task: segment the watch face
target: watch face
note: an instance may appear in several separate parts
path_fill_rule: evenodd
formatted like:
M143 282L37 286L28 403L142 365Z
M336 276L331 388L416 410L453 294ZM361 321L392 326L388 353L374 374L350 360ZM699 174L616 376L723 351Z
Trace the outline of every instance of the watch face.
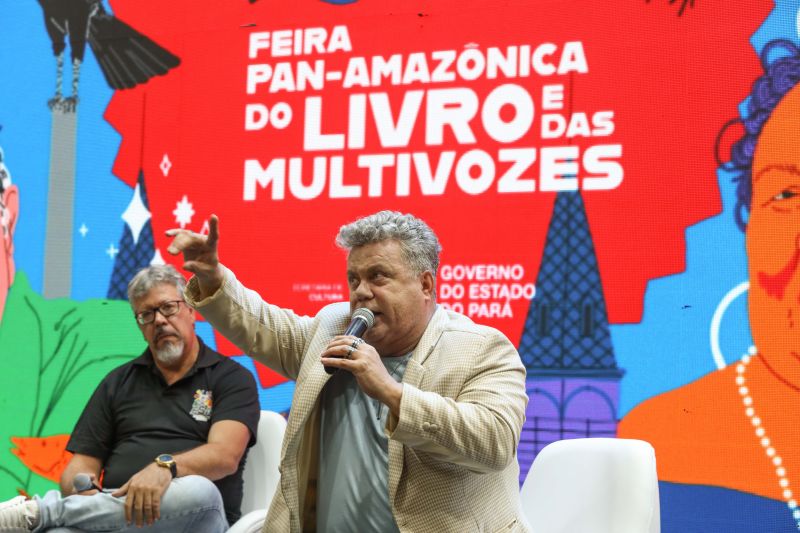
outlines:
M155 458L155 463L160 467L168 468L170 472L173 479L177 476L177 466L172 455L168 454L161 454Z

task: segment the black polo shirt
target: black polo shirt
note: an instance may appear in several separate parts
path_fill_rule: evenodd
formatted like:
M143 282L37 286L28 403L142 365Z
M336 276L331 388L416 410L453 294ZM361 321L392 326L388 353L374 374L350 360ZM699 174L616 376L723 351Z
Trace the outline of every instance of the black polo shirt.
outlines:
M206 443L211 424L223 420L235 420L247 425L251 434L248 447L255 443L260 412L259 402L255 380L249 371L234 361L208 348L201 342L196 363L183 378L169 386L156 366L149 348L139 357L111 371L96 389L80 417L67 445L67 451L99 458L104 464L103 485L109 488L120 487L136 473L153 461L156 456L163 453L177 454ZM236 472L215 482L223 498L228 521L232 524L239 518L243 486L242 474L245 461L244 456Z

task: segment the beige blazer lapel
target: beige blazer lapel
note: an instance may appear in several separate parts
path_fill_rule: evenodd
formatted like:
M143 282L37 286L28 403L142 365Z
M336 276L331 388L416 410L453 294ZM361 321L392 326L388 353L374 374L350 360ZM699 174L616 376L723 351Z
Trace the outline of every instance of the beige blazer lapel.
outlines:
M349 315L344 315L344 310L342 315L329 323L323 323L319 325L320 330L315 333L312 341L307 348L297 380L297 384L291 406L291 415L288 422L287 431L289 435L299 431L304 425L310 413L316 405L322 389L331 376L326 371L320 360L320 356L331 339L346 328ZM345 309L349 304L343 303L338 306Z
M415 348L406 368L402 382L417 388L422 381L426 371L425 362L435 347L449 319L446 311L442 307L438 306L419 342ZM403 444L390 438L389 443L388 457L389 477L388 481L389 489L389 501L393 504L403 469L404 455ZM426 369L431 372L435 369Z
M436 310L430 320L422 337L414 350L413 354L411 359L423 365L437 344L442 332L450 321L446 310L440 306L437 306ZM406 374L403 381L406 382L405 378Z
M309 370L307 375L302 382L302 387L297 388L292 403L291 408L294 415L289 426L287 426L287 432L292 430L297 431L304 425L310 413L317 403L318 399L323 387L332 376L325 371L325 367L317 360Z
M284 439L283 454L287 460L281 460L286 470L281 472L282 484L286 481L287 486L294 489L285 491L286 505L299 517L302 512L298 491L304 484L300 474L303 470L302 466L297 464L298 456L305 433L310 431L314 436L316 428L309 427L309 418L317 405L322 388L332 376L328 374L320 361L319 356L331 338L344 327L339 322L346 320L346 317L319 331L308 348L298 377ZM318 442L306 450L315 453L318 448Z

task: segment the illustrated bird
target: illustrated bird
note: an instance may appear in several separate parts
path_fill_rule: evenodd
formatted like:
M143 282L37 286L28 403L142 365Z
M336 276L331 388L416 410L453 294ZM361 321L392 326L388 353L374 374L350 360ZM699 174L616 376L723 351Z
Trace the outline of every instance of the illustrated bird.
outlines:
M55 96L49 101L50 107L77 105L80 70L87 42L90 46L110 87L114 89L127 89L147 81L157 75L163 75L180 64L179 58L130 26L105 10L101 0L37 0L42 8L47 32L52 42L52 47L57 63ZM64 58L67 36L69 40L72 63L72 96L65 98L62 91Z

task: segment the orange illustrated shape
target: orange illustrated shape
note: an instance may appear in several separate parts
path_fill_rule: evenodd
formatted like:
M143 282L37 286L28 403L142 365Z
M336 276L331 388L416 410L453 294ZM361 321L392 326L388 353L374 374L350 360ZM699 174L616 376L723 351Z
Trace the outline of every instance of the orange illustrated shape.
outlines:
M62 473L71 458L72 454L65 449L70 435L64 434L45 437L10 437L16 447L11 450L31 471L45 478L55 482L59 481Z

